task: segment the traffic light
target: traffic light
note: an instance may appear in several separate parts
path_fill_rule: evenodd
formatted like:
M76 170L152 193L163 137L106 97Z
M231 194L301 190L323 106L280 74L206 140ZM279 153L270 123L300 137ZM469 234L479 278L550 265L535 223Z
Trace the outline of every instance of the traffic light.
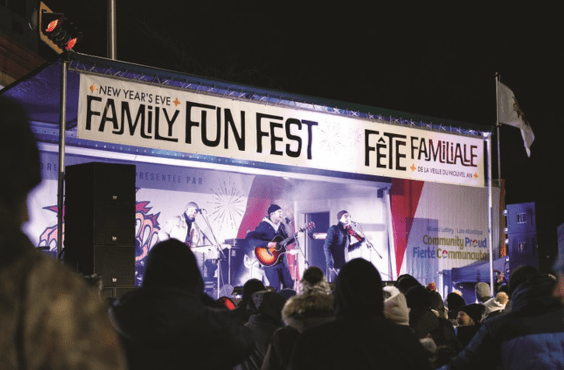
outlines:
M66 18L63 13L55 13L42 2L40 2L38 14L38 27L40 38L44 42L59 54L71 49L82 39L82 34L74 24Z

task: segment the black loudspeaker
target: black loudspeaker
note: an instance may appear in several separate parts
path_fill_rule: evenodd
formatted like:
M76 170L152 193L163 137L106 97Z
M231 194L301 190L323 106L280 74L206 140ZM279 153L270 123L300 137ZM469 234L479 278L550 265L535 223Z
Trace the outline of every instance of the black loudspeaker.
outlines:
M65 238L63 259L71 268L84 275L99 274L104 287L121 286L133 286L135 271L135 165L129 165L93 162L79 165L67 166L65 170Z
M112 287L104 287L100 292L100 297L103 299L119 298L125 294L136 289L138 287L132 286L116 286Z

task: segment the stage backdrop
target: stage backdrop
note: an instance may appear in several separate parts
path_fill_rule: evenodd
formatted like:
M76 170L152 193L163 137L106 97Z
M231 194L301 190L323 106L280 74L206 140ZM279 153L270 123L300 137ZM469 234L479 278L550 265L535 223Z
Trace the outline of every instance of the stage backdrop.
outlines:
M488 234L488 219L486 211L488 207L488 198L487 189L472 188L433 183L392 179L391 203L397 274L411 274L424 284L431 282L441 283L443 270L465 266L473 263L489 261ZM494 225L499 224L498 213L494 211ZM499 189L494 189L494 199L499 199ZM494 230L494 241L499 239L499 230ZM494 245L494 260L498 252L498 246Z
M390 192L390 217L385 217L384 203L377 201L376 189L361 195L362 186L351 192L343 192L339 184L322 186L316 181L306 182L297 190L289 191L290 187L283 178L158 164L136 163L137 206L136 219L136 259L137 283L142 279L144 262L150 248L158 242L158 230L169 218L181 214L187 202L194 201L205 211L196 220L206 236L202 243L209 245L219 244L223 248L245 238L247 232L254 229L266 215L267 206L273 202L281 205L292 229L302 227L294 218L297 214L327 210L335 213L342 209L352 210L357 221L365 225L373 243L377 245L378 256L357 256L377 261L376 265L388 281L403 273L409 273L424 282L437 281L442 270L488 260L487 235L487 189L396 179L392 180ZM57 153L42 150L41 155L42 173L44 180L29 198L30 222L24 227L35 246L48 246L53 255L57 249ZM246 250L235 256L231 265L234 278L231 285L240 285L252 276L263 280L263 273L251 251ZM67 154L65 162L69 165L101 160L97 158ZM289 256L292 274L299 277L300 269L294 256ZM317 200L304 196L306 187L316 195ZM387 227L391 224L392 240L388 240ZM393 250L388 254L388 248L393 245Z

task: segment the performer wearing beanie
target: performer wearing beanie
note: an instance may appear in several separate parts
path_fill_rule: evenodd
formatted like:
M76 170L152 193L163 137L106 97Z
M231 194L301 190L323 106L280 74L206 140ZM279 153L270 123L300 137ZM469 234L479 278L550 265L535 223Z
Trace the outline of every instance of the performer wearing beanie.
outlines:
M275 204L271 204L268 209L266 217L260 223L252 234L249 240L249 245L254 248L259 247L276 247L276 242L272 241L279 235L283 239L289 238L285 226L282 222L283 214L281 207ZM294 282L291 276L287 259L285 254L282 254L276 263L271 266L264 266L264 271L270 285L278 292L282 288L294 288Z
M360 240L353 238L351 241L351 232L352 228L351 223L351 216L345 209L337 213L338 224L330 227L327 233L324 244L324 251L326 259L327 277L328 281L334 282L339 271L345 263L345 250L350 251L361 247L365 240L363 236Z

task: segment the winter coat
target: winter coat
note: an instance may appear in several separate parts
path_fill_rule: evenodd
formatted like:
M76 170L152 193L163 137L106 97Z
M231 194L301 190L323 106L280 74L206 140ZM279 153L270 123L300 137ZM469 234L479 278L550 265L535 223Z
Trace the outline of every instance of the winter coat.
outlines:
M551 296L556 282L547 277L541 276L520 284L512 294L512 308L511 312L489 319L483 322L479 331L465 349L442 369L507 369L517 370L526 369L564 369L564 315L563 308L558 299Z
M343 266L337 279L335 291L335 310L336 320L307 329L300 336L294 348L290 366L291 370L316 369L431 369L425 350L408 327L395 324L384 318L382 284L380 275L371 263L362 259L354 259Z
M232 320L225 311L220 311L204 305L198 294L177 288L143 287L122 296L110 310L110 317L116 328L122 337L131 370L154 369L184 369L188 368L209 369L218 369L229 368L242 360L249 354L252 344L250 331Z
M275 331L282 326L281 313L286 299L277 293L270 291L260 291L253 294L248 304L248 311L250 314L249 320L245 327L250 329L254 344L250 356L238 365L233 368L236 370L259 370L262 365L268 349L269 344Z
M86 284L84 278L59 262L35 249L27 237L15 225L8 227L9 220L1 220L0 225L0 250L2 254L0 261L0 369L103 369L114 370L126 369L127 363L116 332L112 327L107 315L107 305L98 296L96 290Z
M185 244L175 239L170 239L153 246L147 259L142 287L126 294L116 301L109 311L112 322L122 337L131 370L156 369L223 369L230 368L247 357L252 347L250 331L231 319L227 311L210 307L215 302L203 293L203 282L193 253Z
M287 301L282 311L283 321L288 325L275 331L263 364L262 370L279 370L286 369L289 363L290 357L296 341L301 333L306 329L334 320L333 307L333 296L321 293L311 293L294 296Z

